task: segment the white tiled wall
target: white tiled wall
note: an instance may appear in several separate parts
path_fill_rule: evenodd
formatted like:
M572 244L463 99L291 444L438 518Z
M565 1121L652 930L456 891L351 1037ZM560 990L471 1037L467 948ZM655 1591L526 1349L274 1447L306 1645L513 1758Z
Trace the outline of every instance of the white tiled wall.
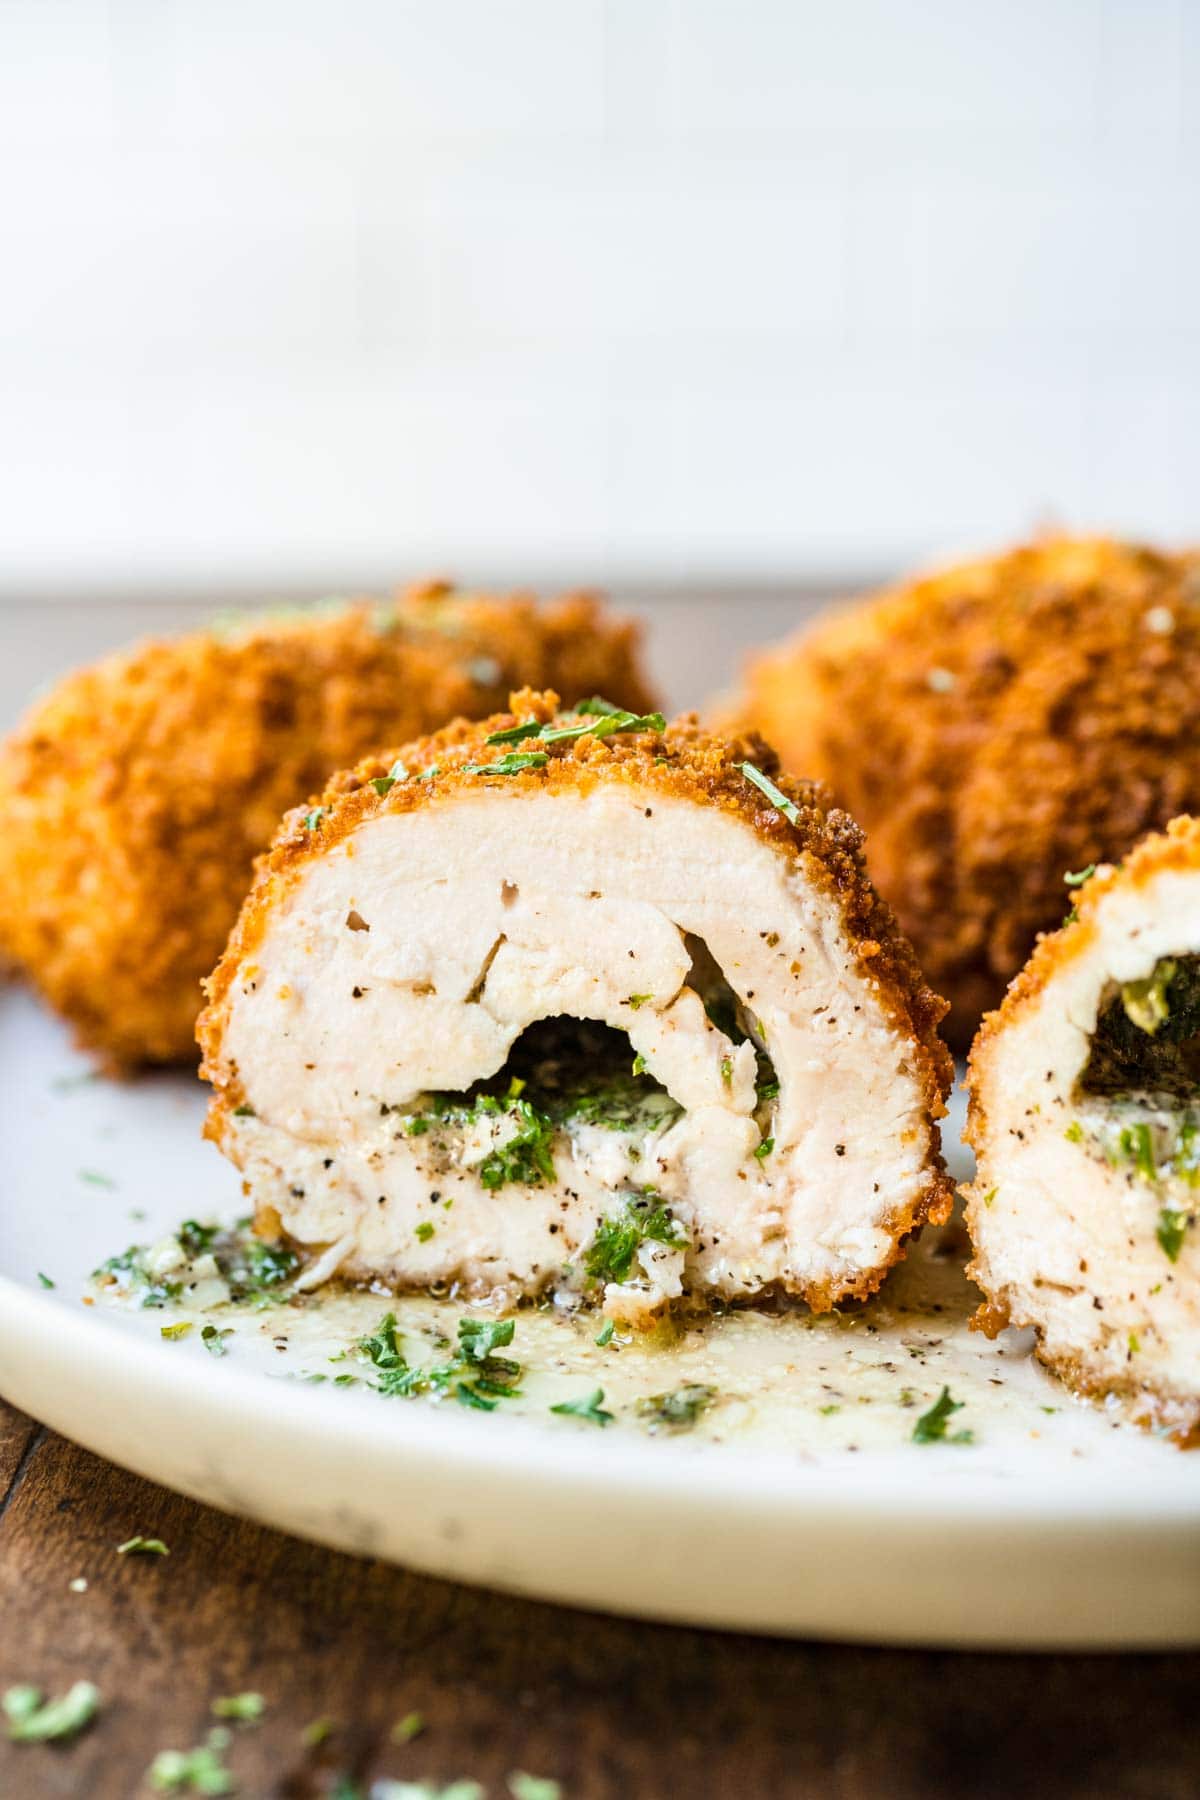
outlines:
M675 580L863 574L1055 517L1168 536L1200 536L1200 127L1186 100L1200 89L1199 0L394 0L0 0L0 595L372 580L433 565L473 575Z

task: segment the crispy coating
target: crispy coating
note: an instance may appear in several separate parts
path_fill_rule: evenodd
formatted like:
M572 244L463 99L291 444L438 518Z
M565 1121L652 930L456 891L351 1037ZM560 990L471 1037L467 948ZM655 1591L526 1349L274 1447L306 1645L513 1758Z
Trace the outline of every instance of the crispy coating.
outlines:
M1063 872L1121 857L1146 830L1161 827L1176 813L1200 808L1200 742L1194 700L1200 678L1200 559L1103 539L1060 538L927 576L831 616L751 665L737 714L775 741L786 765L826 780L867 831L869 865L934 985L951 997L950 1040L965 1046L984 1008L996 1003L1042 930L1056 926L1065 912Z
M194 1059L201 979L214 967L250 881L254 858L271 840L283 812L376 745L410 738L459 714L478 716L496 708L517 682L557 682L574 698L595 692L640 709L652 703L638 668L636 626L605 615L594 599L577 594L540 609L531 598L456 597L446 586L430 585L382 606L363 602L253 618L176 640L146 643L68 676L36 706L0 751L0 802L6 837L0 868L0 957L23 971L111 1070Z
M953 1076L953 1064L937 1032L946 1003L928 988L912 952L865 870L862 832L821 785L783 776L775 752L754 734L720 738L701 729L695 715L684 715L658 731L536 744L547 762L506 775L468 774L465 765L493 763L509 746L488 746L488 734L527 720L550 721L560 712L557 693L527 690L511 695L509 711L473 725L460 719L438 733L368 758L330 782L320 800L320 818L312 808L296 808L286 817L269 853L258 860L256 878L224 955L206 986L210 1001L196 1027L204 1058L201 1072L216 1088L205 1133L221 1143L225 1117L245 1098L222 1053L222 1041L237 973L260 944L276 908L308 864L357 830L369 817L435 805L462 788L520 780L566 794L588 792L601 785L626 784L739 815L781 855L799 863L835 904L863 974L874 984L894 1029L909 1041L911 1058L932 1119L942 1117ZM939 1157L932 1158L927 1184L912 1210L884 1222L895 1241L892 1262L902 1254L905 1236L927 1222L942 1222L949 1214L953 1191ZM746 760L778 785L797 811L792 822L741 773ZM841 1297L864 1297L878 1286L886 1270L878 1269ZM399 762L409 775L387 786L389 771ZM820 1294L805 1296L819 1306Z

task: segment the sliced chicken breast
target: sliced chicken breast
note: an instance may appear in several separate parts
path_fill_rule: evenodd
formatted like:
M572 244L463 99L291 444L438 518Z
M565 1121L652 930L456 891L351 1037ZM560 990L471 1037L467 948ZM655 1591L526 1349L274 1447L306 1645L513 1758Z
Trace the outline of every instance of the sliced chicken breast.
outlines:
M975 1250L971 1272L989 1298L979 1321L991 1333L1010 1323L1036 1327L1042 1359L1085 1393L1125 1396L1141 1420L1187 1435L1200 1429L1200 848L1200 820L1181 818L1141 843L1120 868L1104 866L1087 879L1070 922L1044 938L998 1012L988 1017L972 1051L969 1135L978 1155L978 1175L968 1194L967 1220Z
M859 830L818 788L785 780L761 740L721 742L680 721L618 713L602 702L562 716L555 696L525 692L483 726L458 725L339 777L317 807L288 816L211 983L199 1034L214 1095L207 1131L242 1170L262 1232L285 1235L310 1252L309 1283L337 1275L399 1287L448 1285L502 1302L545 1292L600 1301L611 1316L642 1323L682 1296L743 1298L777 1288L820 1307L876 1289L909 1234L950 1207L936 1124L952 1072L935 1030L941 1010L864 873Z

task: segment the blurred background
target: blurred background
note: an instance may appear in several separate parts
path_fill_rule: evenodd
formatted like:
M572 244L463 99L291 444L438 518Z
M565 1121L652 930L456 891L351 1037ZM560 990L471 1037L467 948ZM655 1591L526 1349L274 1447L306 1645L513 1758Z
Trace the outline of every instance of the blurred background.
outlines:
M1185 0L927 0L919 7L873 0L0 0L0 627L11 645L6 684L26 681L117 638L231 599L378 588L430 570L488 583L605 584L655 620L654 657L677 701L718 682L741 642L775 635L817 597L1057 521L1173 540L1195 536L1200 463L1200 134L1200 7Z

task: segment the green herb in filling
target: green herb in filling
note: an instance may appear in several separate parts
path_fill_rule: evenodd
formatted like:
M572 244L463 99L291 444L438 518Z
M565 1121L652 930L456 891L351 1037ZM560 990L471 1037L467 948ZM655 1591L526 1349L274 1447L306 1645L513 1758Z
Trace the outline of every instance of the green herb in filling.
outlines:
M689 1238L654 1189L648 1188L627 1200L623 1212L609 1217L602 1221L583 1259L585 1271L590 1280L599 1283L622 1283L629 1277L642 1242L652 1241L677 1250L687 1249Z

